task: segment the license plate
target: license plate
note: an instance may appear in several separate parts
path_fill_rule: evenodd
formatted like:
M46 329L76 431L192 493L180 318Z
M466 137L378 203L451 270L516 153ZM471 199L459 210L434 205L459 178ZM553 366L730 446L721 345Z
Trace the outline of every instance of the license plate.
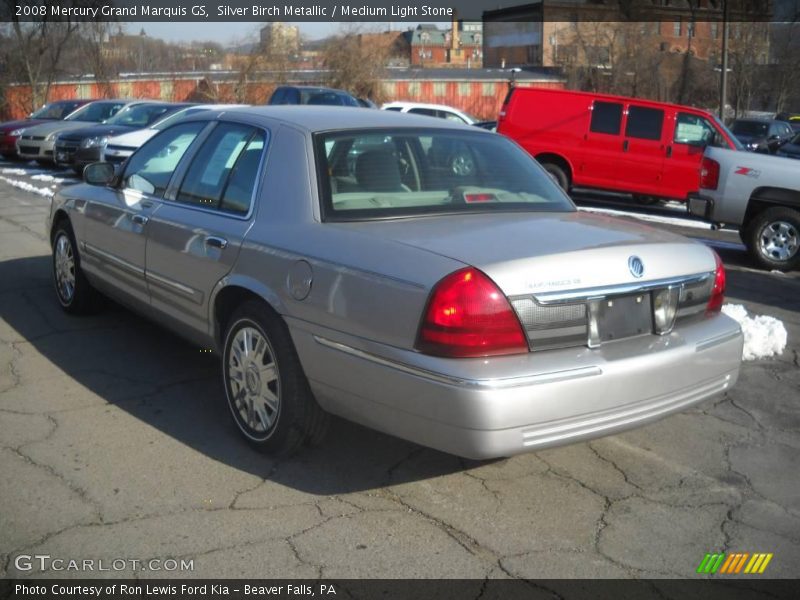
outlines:
M600 343L651 333L652 329L652 316L651 297L649 293L637 294L607 298L597 301L594 312L597 320L597 331Z

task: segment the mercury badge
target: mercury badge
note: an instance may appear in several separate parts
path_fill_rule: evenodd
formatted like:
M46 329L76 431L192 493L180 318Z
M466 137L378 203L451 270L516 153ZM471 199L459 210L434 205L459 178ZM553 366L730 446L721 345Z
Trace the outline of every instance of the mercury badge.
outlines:
M641 259L637 256L634 255L629 257L628 262L628 267L632 275L636 278L641 278L644 272L644 265Z

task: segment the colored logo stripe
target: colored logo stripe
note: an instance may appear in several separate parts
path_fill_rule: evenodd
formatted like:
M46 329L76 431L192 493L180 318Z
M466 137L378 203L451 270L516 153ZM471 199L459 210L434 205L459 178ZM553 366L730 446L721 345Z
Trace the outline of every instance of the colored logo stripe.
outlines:
M711 554L707 553L698 567L697 572L698 573L714 574L719 569L720 565L725 557L724 553L716 554Z
M762 574L773 557L773 553L733 553L726 555L723 553L707 553L704 557L697 569L697 573L710 574L714 574L718 572L722 574Z

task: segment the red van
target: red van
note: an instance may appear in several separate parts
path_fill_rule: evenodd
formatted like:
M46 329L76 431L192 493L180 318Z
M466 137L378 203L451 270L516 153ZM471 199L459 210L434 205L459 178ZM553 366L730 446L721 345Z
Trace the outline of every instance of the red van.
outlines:
M567 191L573 186L630 193L644 201L649 198L666 198L686 201L689 195L699 190L700 168L704 147L710 145L733 149L742 149L736 139L717 118L708 112L684 106L626 97L571 91L517 87L510 90L499 115L497 131L513 139L541 163Z

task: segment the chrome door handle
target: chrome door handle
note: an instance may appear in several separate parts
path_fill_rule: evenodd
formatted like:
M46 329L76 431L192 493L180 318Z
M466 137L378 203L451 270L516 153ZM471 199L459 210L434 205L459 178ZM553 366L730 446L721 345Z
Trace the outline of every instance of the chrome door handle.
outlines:
M143 215L136 214L138 215L133 215L131 218L132 222L138 224L143 225L147 223L149 219L149 218Z
M226 249L228 242L224 238L213 236L209 236L205 238L205 245L221 249Z

